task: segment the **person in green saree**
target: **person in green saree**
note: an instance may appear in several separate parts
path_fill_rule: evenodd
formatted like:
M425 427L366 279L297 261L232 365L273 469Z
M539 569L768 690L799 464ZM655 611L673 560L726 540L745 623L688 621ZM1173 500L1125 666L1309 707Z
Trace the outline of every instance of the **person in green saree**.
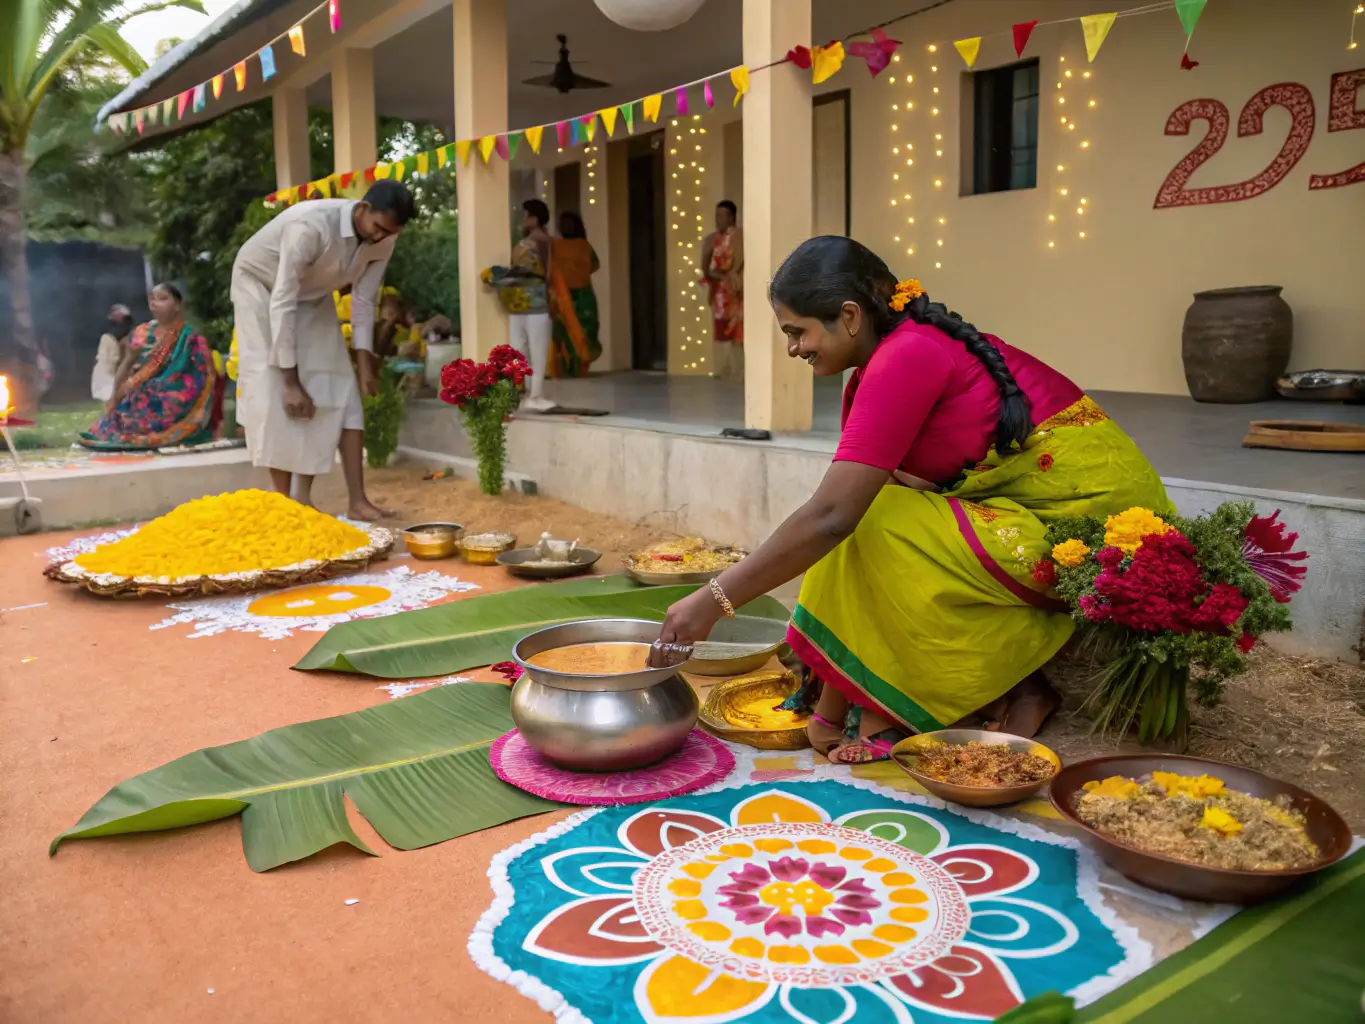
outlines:
M203 443L212 440L215 421L215 395L217 379L212 353L205 339L183 321L184 296L177 285L162 282L151 291L148 304L155 319L136 328L115 373L114 389L101 418L78 437L78 444L91 449L111 451L150 450L163 447Z
M601 355L598 303L591 279L601 266L598 256L587 239L583 219L576 211L565 211L559 215L559 236L552 241L549 288L551 312L554 320L550 375L557 378L587 376L591 363Z

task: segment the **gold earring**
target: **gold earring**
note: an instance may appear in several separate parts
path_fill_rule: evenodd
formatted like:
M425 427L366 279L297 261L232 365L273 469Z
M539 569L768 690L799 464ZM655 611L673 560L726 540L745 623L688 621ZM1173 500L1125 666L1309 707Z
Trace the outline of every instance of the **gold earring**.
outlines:
M856 337L856 333L854 329L849 325L848 330L849 336L852 338Z

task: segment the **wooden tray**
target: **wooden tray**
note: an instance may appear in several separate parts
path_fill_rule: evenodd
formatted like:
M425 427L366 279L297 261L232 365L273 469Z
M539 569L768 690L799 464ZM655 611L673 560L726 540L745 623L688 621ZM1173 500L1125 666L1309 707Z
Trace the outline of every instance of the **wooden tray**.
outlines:
M1243 440L1243 446L1251 448L1270 448L1306 451L1365 452L1365 426L1347 423L1318 421L1265 420L1251 422L1249 432Z

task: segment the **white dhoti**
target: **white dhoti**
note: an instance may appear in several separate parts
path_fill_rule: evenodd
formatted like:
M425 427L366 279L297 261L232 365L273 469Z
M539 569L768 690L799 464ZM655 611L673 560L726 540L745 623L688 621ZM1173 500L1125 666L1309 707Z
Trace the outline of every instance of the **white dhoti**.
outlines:
M231 290L238 340L238 422L245 428L248 450L254 466L311 476L325 475L333 466L343 429L363 429L363 408L355 376L331 295L314 301L300 301L297 306L297 366L300 382L317 409L310 420L292 418L285 412L283 372L269 365L271 345L270 289L250 274L234 271Z

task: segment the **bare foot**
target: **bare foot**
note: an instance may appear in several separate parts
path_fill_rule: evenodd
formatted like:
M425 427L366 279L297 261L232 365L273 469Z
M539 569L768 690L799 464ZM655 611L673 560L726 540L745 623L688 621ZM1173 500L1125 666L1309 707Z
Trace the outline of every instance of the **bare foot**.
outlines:
M844 741L826 752L827 759L833 764L856 764L882 760L888 757L891 747L906 736L905 731L887 721L879 715L865 708L860 715L858 739Z
M1048 717L1060 707L1060 697L1041 676L1034 674L1015 686L1007 696L1008 704L1004 720L1004 731L1021 737L1030 738L1037 734Z
M396 510L382 508L366 500L351 505L348 511L348 516L355 520L365 522L372 522L382 519L390 519L396 516Z

